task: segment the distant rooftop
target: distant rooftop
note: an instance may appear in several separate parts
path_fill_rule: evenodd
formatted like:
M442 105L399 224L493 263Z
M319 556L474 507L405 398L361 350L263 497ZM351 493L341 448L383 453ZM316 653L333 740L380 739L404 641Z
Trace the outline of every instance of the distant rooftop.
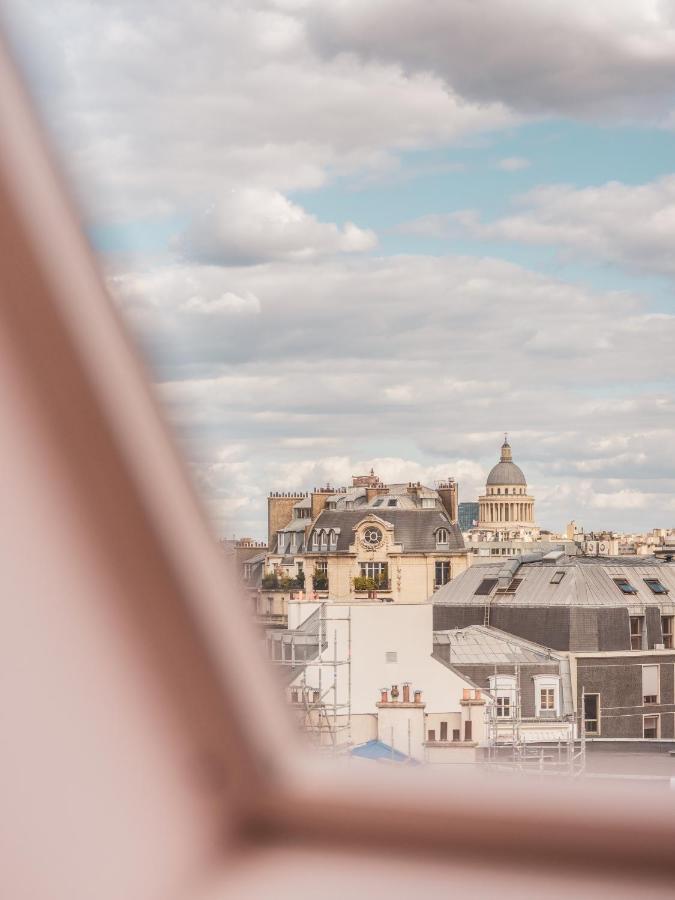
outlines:
M511 606L543 606L560 607L579 606L636 607L640 609L650 605L671 606L675 613L675 564L655 557L616 557L612 558L567 556L561 553L552 553L533 559L514 557L508 560L477 562L434 594L432 599L435 604L447 604L484 606L488 599L492 605Z

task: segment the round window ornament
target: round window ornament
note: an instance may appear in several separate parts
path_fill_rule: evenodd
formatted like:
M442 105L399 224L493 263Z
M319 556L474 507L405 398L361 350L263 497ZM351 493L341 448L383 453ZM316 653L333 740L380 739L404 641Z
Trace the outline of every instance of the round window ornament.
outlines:
M378 546L382 543L383 535L379 528L371 526L365 529L362 540L365 546L373 548Z

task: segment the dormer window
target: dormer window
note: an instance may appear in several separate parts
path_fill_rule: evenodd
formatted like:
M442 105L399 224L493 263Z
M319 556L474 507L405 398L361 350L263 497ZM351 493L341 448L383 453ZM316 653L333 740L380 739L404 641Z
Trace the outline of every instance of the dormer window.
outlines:
M278 554L282 555L284 551L285 542L284 537L284 533L280 531L279 533L278 531L277 550Z
M320 544L321 550L327 550L327 533L325 530L321 530L320 535Z
M535 688L535 697L536 711L535 713L538 718L555 718L561 714L560 705L560 680L559 676L551 675L536 675L533 677Z
M449 541L449 534L447 528L439 528L436 533L436 541L437 545L448 545Z
M337 550L337 533L334 529L329 532L329 546L330 550Z
M508 719L512 718L514 712L516 697L516 680L515 676L509 675L493 675L489 677L489 686L495 697L495 706L496 718L501 719Z
M317 530L315 530L312 535L312 549L315 550L315 551L319 549L319 534Z

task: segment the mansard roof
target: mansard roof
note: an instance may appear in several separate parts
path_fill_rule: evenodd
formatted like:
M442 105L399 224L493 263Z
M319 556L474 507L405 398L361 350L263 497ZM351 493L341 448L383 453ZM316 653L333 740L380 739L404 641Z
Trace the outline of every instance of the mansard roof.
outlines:
M521 561L516 557L506 561L474 564L434 594L433 602L440 605L485 606L486 600L490 600L492 606L535 607L622 607L638 611L646 606L675 607L675 565L654 557L629 558L625 557L584 557L566 556L559 552L551 554L531 554L539 558ZM657 580L667 592L655 594L648 584L648 580ZM624 593L614 579L625 579L635 592ZM499 587L508 585L511 579L518 584L514 592L501 593Z
M449 536L448 547L449 551L465 549L461 532L456 524L452 524L443 510L419 510L378 508L376 511L366 507L354 510L325 510L317 517L311 531L338 529L337 552L347 552L354 541L353 530L364 520L375 516L383 521L392 525L394 529L394 540L403 545L404 552L430 552L436 550L436 532L439 527L447 528ZM312 551L311 532L308 542L308 551Z

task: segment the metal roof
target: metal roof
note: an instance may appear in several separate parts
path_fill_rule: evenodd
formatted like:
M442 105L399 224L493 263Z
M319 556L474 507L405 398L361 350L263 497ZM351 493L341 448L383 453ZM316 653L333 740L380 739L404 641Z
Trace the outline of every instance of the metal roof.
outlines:
M434 648L449 648L449 660L453 665L472 664L510 665L521 664L545 664L551 662L558 662L560 655L542 646L494 628L477 625L462 628L434 632Z
M497 586L492 587L489 597L492 606L609 607L640 608L657 605L675 611L675 564L651 557L635 560L628 558L590 558L565 556L557 560L540 559L521 563L517 568L518 558L508 560L513 568L511 575L522 580L514 593L497 593ZM497 578L505 564L502 560L494 563L473 564L459 576L438 590L431 598L435 604L484 606L488 596L475 594L484 578ZM670 593L654 594L643 579L658 579ZM636 594L624 594L616 585L613 578L625 578L636 590ZM553 580L556 572L564 572L562 577L556 584Z

